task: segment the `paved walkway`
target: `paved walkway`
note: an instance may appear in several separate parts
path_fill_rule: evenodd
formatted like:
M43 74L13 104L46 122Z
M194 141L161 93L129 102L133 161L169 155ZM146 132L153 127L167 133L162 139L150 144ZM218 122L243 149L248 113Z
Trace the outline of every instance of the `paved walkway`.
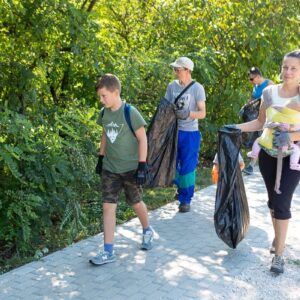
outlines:
M215 186L211 186L197 193L193 201L192 212L178 215L176 203L171 203L150 213L151 223L157 232L155 248L147 253L137 249L141 239L137 218L117 227L116 244L118 262L100 267L93 267L88 262L89 257L95 254L103 239L102 234L89 238L46 257L41 261L33 262L0 276L0 300L17 299L110 299L241 299L300 299L300 189L298 188L293 204L293 218L290 225L286 253L286 272L280 276L274 276L269 273L270 256L268 248L272 239L271 223L265 201L266 193L258 171L252 176L244 177L250 209L251 223L247 236L238 246L236 250L230 249L216 236L213 221Z

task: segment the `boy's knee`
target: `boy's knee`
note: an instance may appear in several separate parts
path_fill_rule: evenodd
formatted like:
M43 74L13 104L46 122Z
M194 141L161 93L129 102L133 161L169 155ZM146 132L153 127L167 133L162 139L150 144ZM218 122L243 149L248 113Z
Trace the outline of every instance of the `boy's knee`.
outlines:
M116 210L117 205L113 203L103 203L103 213L109 213L113 212L113 214Z
M140 201L131 204L134 209L137 209L141 207L146 207L145 203L141 200L138 200Z

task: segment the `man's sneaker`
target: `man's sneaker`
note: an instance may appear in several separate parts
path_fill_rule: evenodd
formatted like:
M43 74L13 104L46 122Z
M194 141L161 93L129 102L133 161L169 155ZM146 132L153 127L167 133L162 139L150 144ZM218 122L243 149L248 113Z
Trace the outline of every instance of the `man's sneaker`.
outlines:
M179 212L184 213L191 211L190 210L190 204L180 204L179 207Z
M242 173L243 172L248 175L252 175L253 173L253 167L250 165L249 165L244 169L243 169Z
M274 237L272 244L270 248L270 252L271 254L275 254L275 239Z
M99 266L104 264L111 263L116 261L116 257L114 253L110 253L106 251L101 251L99 254L89 260L89 261L91 264Z
M276 274L280 274L284 272L284 260L282 256L275 255L272 260L272 262L271 266L270 271L276 273Z
M142 250L151 250L153 246L153 238L154 234L152 230L147 230L145 234L143 234L141 247L139 248Z

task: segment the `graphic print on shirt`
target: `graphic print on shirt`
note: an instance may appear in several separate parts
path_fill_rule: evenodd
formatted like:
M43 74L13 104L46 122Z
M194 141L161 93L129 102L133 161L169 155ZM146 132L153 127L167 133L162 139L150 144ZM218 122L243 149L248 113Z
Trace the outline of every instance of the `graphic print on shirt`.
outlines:
M111 143L114 143L116 140L118 136L121 132L123 127L124 127L124 124L117 125L119 124L112 122L107 125L103 126L105 127L105 131L106 135L109 139Z
M178 106L181 110L181 108L186 109L188 109L191 101L191 95L189 94L185 94L181 96L177 103ZM175 100L176 98L180 93L173 93L174 97Z

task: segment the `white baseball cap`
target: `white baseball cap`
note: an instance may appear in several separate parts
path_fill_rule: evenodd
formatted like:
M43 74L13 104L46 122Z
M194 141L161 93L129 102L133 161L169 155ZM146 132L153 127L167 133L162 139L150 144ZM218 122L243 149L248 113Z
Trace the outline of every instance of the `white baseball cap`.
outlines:
M191 59L190 59L187 57L179 57L179 58L174 61L176 62L171 63L170 66L177 68L185 68L191 70L189 71L193 71L194 65L194 64Z

